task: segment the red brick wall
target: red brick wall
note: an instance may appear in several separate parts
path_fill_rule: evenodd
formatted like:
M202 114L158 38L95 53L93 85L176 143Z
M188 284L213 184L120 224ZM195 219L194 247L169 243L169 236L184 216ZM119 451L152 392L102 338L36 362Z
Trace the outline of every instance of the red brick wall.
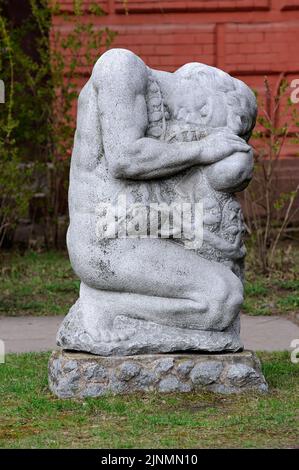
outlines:
M97 17L85 14L83 20L93 21L98 27L108 26L112 29L118 31L118 36L112 46L129 48L141 56L149 66L172 71L187 62L197 61L220 67L233 75L241 78L256 89L260 89L265 74L274 78L284 71L289 79L299 77L299 55L298 51L299 31L299 0L168 0L164 1L154 0L101 0L97 2L107 14L105 17ZM62 15L54 18L54 27L63 30L67 27ZM74 0L59 0L63 10L69 10ZM83 0L83 6L88 7L95 0ZM91 70L86 70L83 75L88 75Z
M107 14L103 17L97 17L85 14L83 21L92 21L100 28L107 26L119 33L112 47L122 47L130 49L142 57L150 67L172 71L187 62L197 61L216 66L243 80L255 89L261 92L265 74L274 83L282 71L288 79L299 78L299 0L167 0L163 1L153 0L104 0L98 2ZM53 19L54 28L64 30L67 26L62 15ZM289 145L285 156L294 156L299 151L296 145ZM73 0L59 0L63 10L69 10ZM91 70L83 70L82 82L86 80ZM95 1L84 0L84 6L87 7ZM297 177L299 181L299 157L295 166L298 170Z
M274 74L282 71L299 76L299 55L297 50L299 37L299 0L191 0L187 1L173 0L164 1L152 0L104 0L96 2L108 13L105 17L91 17L99 26L106 25L120 33L113 46L129 48L141 56L150 66L172 71L184 63L191 61L199 61L218 66L235 75L246 75L252 83L257 83L259 75ZM59 0L63 9L69 9L73 0ZM63 27L63 18L54 18L55 27ZM83 4L87 7L94 1L84 0Z
M218 1L160 2L165 3L164 13L146 11L152 5L160 3L148 1L131 2L135 13L123 17L122 25L117 27L120 33L116 44L125 47L131 48L143 57L150 66L173 70L184 63L195 60L218 66L235 75L242 74L247 74L254 77L265 73L273 73L282 71L299 72L299 54L296 54L296 41L299 37L299 0L298 4L298 12L281 10L278 6L282 6L283 2L274 0L270 10L270 2L264 0L248 1ZM229 6L234 6L234 10L226 11ZM188 4L193 10L192 14L187 8ZM173 5L170 11L166 5ZM120 4L120 0L116 0L116 4ZM122 14L114 14L115 18Z

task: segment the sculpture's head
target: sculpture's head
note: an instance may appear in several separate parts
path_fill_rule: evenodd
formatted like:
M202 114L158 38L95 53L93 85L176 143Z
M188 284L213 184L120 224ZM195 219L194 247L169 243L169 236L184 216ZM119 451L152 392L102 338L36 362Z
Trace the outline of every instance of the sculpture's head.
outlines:
M187 119L194 124L208 128L227 127L234 133L248 140L255 125L257 113L257 107L255 95L249 87L243 82L233 77L221 70L201 63L189 63L180 68L176 73L184 83L187 92L183 98L185 101L185 109L189 108L187 115ZM183 106L180 111L182 116L184 107Z

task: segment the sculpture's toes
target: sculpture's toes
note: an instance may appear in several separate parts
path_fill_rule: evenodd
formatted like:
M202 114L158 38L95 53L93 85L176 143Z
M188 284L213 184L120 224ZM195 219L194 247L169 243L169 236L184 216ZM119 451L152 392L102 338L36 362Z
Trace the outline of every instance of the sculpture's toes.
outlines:
M99 342L110 343L112 341L111 334L111 333L109 329L101 328L100 332L99 333Z
M120 341L124 341L129 339L133 336L135 332L133 331L120 331L117 333Z
M135 333L132 331L125 331L115 330L101 329L101 340L106 343L117 342L128 340Z

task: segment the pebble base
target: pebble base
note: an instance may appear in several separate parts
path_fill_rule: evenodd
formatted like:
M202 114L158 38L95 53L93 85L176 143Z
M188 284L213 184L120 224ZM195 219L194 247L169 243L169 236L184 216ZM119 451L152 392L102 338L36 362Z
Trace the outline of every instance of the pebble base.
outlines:
M260 362L255 353L248 351L224 354L164 354L124 356L98 356L86 353L57 350L52 353L49 363L49 385L52 392L60 398L73 398L96 397L105 395L126 394L141 392L187 392L204 390L226 394L252 391L267 392L268 387L261 370Z
M251 391L267 392L268 386L262 373L259 360L253 352L247 351L231 354L163 354L128 356L112 356L106 357L83 353L60 350L52 353L49 363L49 385L52 392L60 398L74 398L97 397L109 394L126 394L140 392L189 392L199 390L206 390L218 393L237 393Z

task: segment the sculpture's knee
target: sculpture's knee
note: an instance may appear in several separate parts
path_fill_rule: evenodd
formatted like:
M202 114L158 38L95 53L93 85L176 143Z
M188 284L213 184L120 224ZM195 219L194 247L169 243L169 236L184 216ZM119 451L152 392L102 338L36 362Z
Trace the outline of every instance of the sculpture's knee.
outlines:
M212 291L209 298L209 310L207 313L207 325L208 329L220 331L224 330L231 325L240 311L244 299L243 296L243 286L240 280L232 273L229 271L224 275L216 276Z

